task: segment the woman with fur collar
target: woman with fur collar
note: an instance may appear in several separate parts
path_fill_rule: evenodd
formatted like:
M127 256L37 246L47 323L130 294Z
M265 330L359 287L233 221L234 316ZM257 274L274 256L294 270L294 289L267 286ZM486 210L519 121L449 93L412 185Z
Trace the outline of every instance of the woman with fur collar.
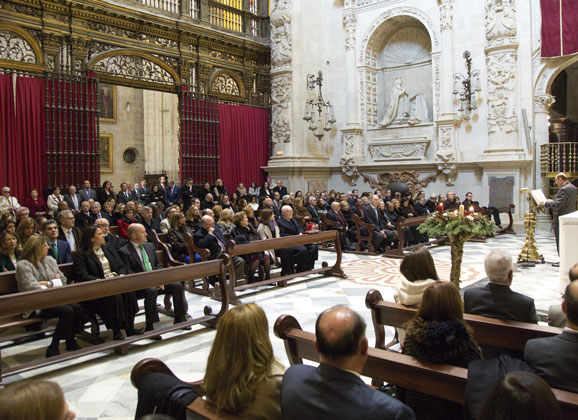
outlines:
M419 247L407 254L400 264L400 271L403 277L397 287L394 296L395 302L408 306L417 306L421 302L424 291L430 286L439 280L433 259L429 251L423 247Z
M452 283L436 282L425 290L420 306L415 316L406 326L406 333L402 353L412 356L423 362L453 365L466 368L470 361L482 359L482 353L478 344L474 341L472 331L463 318L463 306L458 289ZM463 417L461 405L412 391L405 391L405 403L413 409L417 419L459 419Z

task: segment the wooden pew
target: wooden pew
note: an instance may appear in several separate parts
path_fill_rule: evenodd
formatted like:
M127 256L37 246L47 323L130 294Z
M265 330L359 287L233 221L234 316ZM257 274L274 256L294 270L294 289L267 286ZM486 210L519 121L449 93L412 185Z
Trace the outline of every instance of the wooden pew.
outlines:
M187 232L184 236L187 246L189 254L190 261L194 261L194 257L195 253L199 254L202 262L207 261L210 255L210 251L208 249L199 247L195 244L194 239L192 235ZM187 291L198 294L206 296L210 296L211 294L209 287L208 277L204 276L201 280L200 284L194 281L194 280L188 283Z
M515 231L513 229L513 217L512 212L515 207L514 203L507 206L498 208L500 214L504 213L508 213L509 222L508 226L502 229L497 232L499 234L515 234ZM487 209L481 209L479 212L487 216L491 216L492 212Z
M523 352L526 342L531 339L545 337L550 337L560 333L562 329L513 321L503 320L468 314L464 314L464 318L473 330L475 340L480 344L516 351ZM385 326L401 328L415 315L417 308L405 306L397 303L384 301L381 294L378 290L372 289L366 294L366 307L371 310L372 318L376 339L375 348L386 349L397 343L397 331L394 338L389 344L385 344Z
M265 251L271 249L276 249L287 248L299 245L314 244L325 241L334 241L336 250L336 263L330 268L326 262L322 262L322 268L310 270L304 272L291 274L277 278L236 286L235 281L235 270L231 263L229 267L229 276L228 291L231 302L238 302L239 298L235 292L268 284L276 283L280 286L285 286L287 280L312 274L318 274L322 277L334 276L343 278L347 277L341 268L342 253L338 238L338 231L332 231L320 232L255 241L244 244L237 244L233 241L228 241L226 245L226 254L232 256L237 256Z
M119 233L118 226L111 225L109 228L109 232L117 236L119 235Z
M406 227L416 226L422 224L426 220L428 216L418 216L409 218L399 217L396 223L396 229L398 236L398 244L397 248L393 249L387 246L385 250L385 256L396 258L403 258L406 252L410 251L416 247L437 244L444 244L447 240L446 236L420 244L404 247L404 237L403 228Z
M381 349L369 348L367 361L361 374L380 382L386 382L410 390L419 392L447 400L463 404L465 399L465 389L467 381L467 369L448 365L426 363L406 355ZM303 331L295 318L289 315L282 315L275 321L274 332L277 337L283 339L288 359L291 365L303 363L303 359L319 362L319 356L313 345L314 335L313 333ZM578 417L578 394L556 389L552 389L563 410L564 418L570 420Z
M225 285L226 263L220 260L135 274L125 275L122 279L116 278L97 280L48 289L18 293L0 296L0 318L34 310L47 308L59 305L82 301L120 294L145 288L159 286L166 283L185 281L192 276L197 277L217 275L219 279L219 286L222 292L222 297L220 310L216 315L209 306L204 306L204 316L153 330L140 335L128 337L123 340L115 340L95 345L75 351L68 352L52 357L25 363L7 368L0 372L0 377L8 376L86 355L111 349L119 349L123 355L128 351L128 344L162 334L198 324L214 327L218 319L227 311L229 303Z
M142 379L147 375L151 373L163 373L172 376L177 377L164 362L153 358L148 358L140 361L134 366L131 372L131 382L135 388L138 388ZM192 414L203 419L216 420L239 420L242 418L227 412L218 411L215 405L199 397L194 400L187 408ZM202 381L197 381L193 382L186 382L201 396L205 395L202 385Z
M375 230L375 226L372 224L368 224L362 221L357 214L353 214L352 218L356 226L356 232L358 241L356 245L356 252L363 252L361 246L362 248L363 243L366 243L369 251L365 253L371 254L375 254L375 248L372 242L373 231ZM363 227L368 234L369 235L361 235L362 229Z
M337 229L333 229L339 225L339 223L338 222L329 220L326 216L326 214L320 213L319 212L319 217L321 221L321 230L324 231L335 230ZM335 251L335 247L329 247L329 241L325 241L327 242L323 242L322 247L321 249L329 251ZM341 250L344 252L346 251Z

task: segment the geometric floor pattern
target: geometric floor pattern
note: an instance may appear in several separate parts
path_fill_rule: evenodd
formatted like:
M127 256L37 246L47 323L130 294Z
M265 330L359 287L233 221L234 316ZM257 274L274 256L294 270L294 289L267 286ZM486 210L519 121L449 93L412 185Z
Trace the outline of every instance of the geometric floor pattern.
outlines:
M6 378L6 383L31 377L56 381L62 386L71 409L76 412L78 420L133 420L136 403L136 391L130 383L130 371L136 362L147 357L159 358L184 380L197 380L203 377L206 361L215 333L212 329L198 326L189 332L180 331L166 334L163 341L157 342L147 340L131 345L128 355L120 356L108 351ZM294 282L285 288L263 288L258 291L247 289L248 294L242 297L242 302L256 302L264 308L269 322L270 334L276 358L287 367L288 364L282 342L273 335L272 327L277 317L283 314L292 314L305 330L312 331L318 314L328 307L339 304L349 305L364 317L368 325L367 335L371 345L374 341L370 312L365 307L365 296L368 290L374 288L380 291L385 300L393 300L394 287L400 276L398 259L349 254L344 254L342 264L348 279L330 278ZM545 313L550 305L560 303L560 294L558 290L559 272L548 263L527 269L516 266L512 288L535 299L538 312ZM475 287L485 276L483 263L485 255L492 249L505 248L515 258L522 248L524 240L523 235L502 235L482 243L468 242L465 247L462 270L462 287ZM49 338L18 346L0 347L3 365L9 365L43 357ZM449 279L450 250L449 245L431 248L440 279ZM536 241L547 262L558 261L553 235L544 232L536 234ZM209 298L188 293L189 312L192 317L202 316L204 305L217 305ZM331 266L335 258L335 253L320 251L317 266L324 260ZM144 324L144 315L138 315L137 323ZM161 315L161 324L173 321Z

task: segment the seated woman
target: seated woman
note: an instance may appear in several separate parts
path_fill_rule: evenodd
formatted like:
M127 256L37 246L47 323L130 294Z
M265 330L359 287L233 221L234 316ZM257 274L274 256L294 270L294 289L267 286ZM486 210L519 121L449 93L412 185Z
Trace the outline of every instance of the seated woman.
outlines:
M223 182L221 179L217 179L215 183L215 186L212 191L213 197L215 201L221 201L223 195L228 195L228 192L224 186Z
M129 225L136 221L135 215L135 211L129 206L125 206L123 214L121 218L117 221L118 231L119 236L125 239L129 239L127 231Z
M108 201L104 203L102 207L102 213L108 216L109 220L111 220L113 215L113 206L111 202L109 201Z
M22 219L18 225L16 229L16 234L18 237L20 246L23 247L31 236L37 233L38 227L34 219L30 217L25 217L27 218Z
M276 221L275 216L272 209L263 209L260 214L259 224L257 230L258 235L260 240L276 238L280 237L280 231ZM271 249L264 252L268 253L272 263L275 264L280 264L276 257L280 257L280 255L276 255L276 251L280 251Z
M237 193L233 193L230 197L230 203L233 209L236 211L238 204L239 199L239 195Z
M20 248L18 242L18 237L14 232L2 231L0 234L0 272L11 271L15 271L17 262L20 256Z
M220 229L223 234L231 233L234 227L233 220L233 212L229 209L223 209L218 218L218 224ZM217 216L215 212L215 219Z
M250 223L245 212L237 212L233 218L234 227L231 234L232 238L239 243L247 243L252 241L259 240L259 235ZM249 274L247 279L249 283L253 282L253 275L260 265L264 272L265 279L270 279L270 257L262 252L242 255L241 257L245 259L245 267L249 266ZM260 272L258 281L262 280L262 276Z
M117 277L129 273L121 258L113 247L106 247L105 242L105 237L100 227L90 226L83 231L80 242L77 246L77 250L73 258L76 282L82 282L100 279ZM80 303L86 308L99 315L108 329L112 329L114 340L120 340L125 339L120 329L125 329L127 336L142 334L143 329L135 330L134 325L134 318L138 310L138 303L134 292L127 293L95 299Z
M244 208L249 205L247 199L243 198L239 198L237 202L237 204L235 208L235 212L240 211L244 211Z
M255 216L255 211L251 206L247 205L239 211L244 211L247 216L248 219L250 224L256 230L258 227L259 222Z
M8 219L0 225L0 231L5 231L14 234L16 234L16 224L14 220L12 220Z
M236 192L238 198L245 197L247 194L247 190L245 186L244 187L244 183L240 182L237 187Z
M257 197L259 193L259 187L256 181L252 181L247 195L249 195Z
M167 242L171 247L171 253L174 258L181 262L190 263L190 257L184 236L185 233L192 233L187 226L186 219L182 212L177 211L172 214L169 219L170 227L167 233Z
M122 203L118 203L115 208L112 215L110 223L112 225L117 226L120 219L122 219L126 206L126 204Z
M218 324L216 333L207 362L203 386L207 400L213 403L218 410L228 412L246 419L259 419L278 420L282 419L280 407L280 388L285 368L275 360L269 336L268 322L264 312L257 304L251 303L233 307L223 315ZM184 419L186 415L186 408L198 395L192 388L186 392L187 384L172 376L162 373L151 373L143 378L138 387L138 401L135 419L153 412L160 414L168 414L178 419ZM179 388L179 406L168 404L172 396L166 391Z
M151 189L149 197L149 202L156 202L154 203L160 202L164 204L165 204L165 196L164 191L161 190L157 184L154 184Z
M304 205L302 198L295 198L293 202L293 216L297 222L303 229L305 231L309 231L313 230L318 229L318 225L311 222L311 215Z
M54 187L52 191L52 194L49 195L47 199L47 205L49 214L52 215L58 210L58 204L63 201L64 201L64 196L62 195L59 187Z
M23 205L29 208L30 212L30 217L34 218L41 215L48 215L48 209L45 201L43 197L39 195L38 190L34 188L30 191L30 195L27 199L23 200Z
M76 414L70 410L68 405L64 397L63 391L57 383L49 381L33 380L22 380L10 384L0 391L0 418L4 420L73 420Z
M412 356L423 362L429 363L446 364L466 368L471 360L482 360L482 353L478 344L474 341L472 331L463 318L463 306L459 291L452 283L444 282L435 282L424 291L421 303L413 319L409 321L406 327L406 335L401 353ZM463 419L462 405L412 391L400 390L401 400L414 410L417 419Z
M44 236L36 235L29 238L16 265L16 278L19 292L43 289L65 284L67 280L59 268L55 259L48 255L49 246ZM82 306L77 303L71 303L22 314L27 318L31 316L45 319L58 318L58 322L51 343L46 351L46 357L51 357L60 354L59 347L60 340L66 340L66 350L76 350L80 349L75 339L75 334L82 332Z
M193 205L187 210L186 217L186 225L189 231L193 234L201 228L201 216L200 212L199 207Z
M399 210L401 216L405 218L413 217L417 214L416 213L413 207L410 203L409 197L408 199L407 197L402 199L401 204Z
M104 181L101 189L97 191L97 201L103 206L110 199L114 199L115 195L113 191L112 190L112 183L109 181Z
M249 204L256 212L259 208L259 205L257 201L257 196L251 194Z

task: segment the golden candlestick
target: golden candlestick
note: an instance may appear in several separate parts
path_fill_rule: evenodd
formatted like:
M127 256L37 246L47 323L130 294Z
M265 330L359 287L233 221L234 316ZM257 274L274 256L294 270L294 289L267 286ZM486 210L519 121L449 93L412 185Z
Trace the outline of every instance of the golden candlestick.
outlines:
M530 189L524 188L519 191L523 194L526 193L529 204L529 210L525 214L524 221L526 233L524 246L521 251L518 257L518 263L525 262L544 263L545 261L543 256L539 252L535 244L534 234L536 223L536 211L540 211L530 193Z

